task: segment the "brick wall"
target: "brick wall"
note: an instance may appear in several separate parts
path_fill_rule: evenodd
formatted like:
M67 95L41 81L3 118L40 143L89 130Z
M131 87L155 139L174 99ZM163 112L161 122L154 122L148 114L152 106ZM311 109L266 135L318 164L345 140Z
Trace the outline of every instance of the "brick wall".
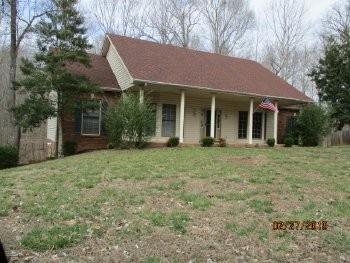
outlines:
M295 109L280 109L278 115L278 130L277 143L282 144L283 144L284 137L286 133L287 123L288 117L295 116L299 113L299 110Z
M76 141L78 145L77 151L79 152L91 150L102 149L106 149L109 141L107 135L96 136L82 135L75 132L75 113L66 113L63 119L63 142L70 140ZM114 92L106 92L102 95L98 95L93 99L103 99L108 101L109 106L114 105L118 99L118 95Z

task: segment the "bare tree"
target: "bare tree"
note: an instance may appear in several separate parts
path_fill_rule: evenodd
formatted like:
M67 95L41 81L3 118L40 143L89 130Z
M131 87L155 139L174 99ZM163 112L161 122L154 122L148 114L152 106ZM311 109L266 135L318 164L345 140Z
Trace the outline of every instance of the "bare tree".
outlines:
M210 32L210 40L213 52L220 54L232 54L234 50L243 38L247 31L254 26L255 18L253 13L250 9L247 0L203 0L201 10L204 17L205 23Z
M170 44L174 43L175 39L174 32L174 21L171 12L171 6L169 0L151 0L148 6L144 8L144 12L140 15L138 20L138 24L134 24L135 28L137 28L140 37L143 37L161 44Z
M97 23L99 28L104 34L109 33L115 33L126 36L130 36L135 37L134 25L134 21L136 18L140 8L140 1L136 0L131 1L129 0L100 0L98 1L93 1L89 9L93 17L93 20Z
M198 24L199 20L199 12L197 6L196 0L170 0L170 11L169 11L173 18L173 35L175 39L175 44L182 47L188 48L196 45L191 43L195 41L195 37L193 33L194 27Z
M31 32L36 21L48 12L43 8L46 6L44 1L34 0L21 1L15 0L2 0L2 13L1 20L6 20L9 26L7 27L10 32L4 33L10 36L10 45L9 51L10 55L8 84L1 87L3 90L6 105L2 105L2 112L3 118L9 119L6 124L8 136L2 136L2 138L6 138L6 141L1 141L1 143L7 143L19 147L20 141L20 128L15 126L15 121L13 115L8 111L16 105L16 93L14 89L12 89L12 83L16 80L18 52L21 44L26 36Z
M330 10L322 21L322 24L323 32L320 33L323 37L327 37L331 36L336 37L340 35L345 30L349 31L350 29L350 0L345 0L347 1L340 1L333 5L332 9Z
M303 44L303 40L307 31L307 26L305 25L306 13L304 3L297 0L272 0L266 12L266 20L269 31L270 38L267 44L265 54L265 62L274 73L292 84L293 72L293 68L296 52L299 46Z

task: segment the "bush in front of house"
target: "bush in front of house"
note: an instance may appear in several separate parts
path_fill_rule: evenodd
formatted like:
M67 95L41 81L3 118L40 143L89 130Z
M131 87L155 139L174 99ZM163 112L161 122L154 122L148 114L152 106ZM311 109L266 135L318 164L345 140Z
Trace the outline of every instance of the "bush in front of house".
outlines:
M62 146L63 155L66 156L74 155L76 153L77 149L77 142L72 140L67 140L69 141L65 141Z
M221 147L226 147L227 145L226 139L224 138L219 138L219 141L218 146Z
M115 147L116 146L112 143L108 143L107 145L107 149L114 149Z
M14 167L17 165L18 159L18 151L15 147L7 145L3 145L5 146L0 146L0 169L2 169Z
M138 97L130 93L124 93L120 100L114 107L110 107L107 115L106 124L110 142L117 148L140 148L144 147L149 139L154 135L155 127L155 113L154 106L145 98L143 103L140 102Z
M170 147L177 147L179 144L179 137L170 137L167 143L167 146Z
M284 140L284 146L287 147L292 147L292 146L294 143L294 139L291 137L286 137Z
M212 137L205 137L201 139L201 145L204 147L210 147L214 145L214 143L215 139Z
M273 138L268 138L266 142L268 145L268 146L273 147L274 147L275 143L275 139Z
M331 123L329 115L326 109L321 106L315 104L311 104L306 106L302 108L299 116L297 122L297 129L300 141L303 146L317 146L320 142L320 140L330 132Z

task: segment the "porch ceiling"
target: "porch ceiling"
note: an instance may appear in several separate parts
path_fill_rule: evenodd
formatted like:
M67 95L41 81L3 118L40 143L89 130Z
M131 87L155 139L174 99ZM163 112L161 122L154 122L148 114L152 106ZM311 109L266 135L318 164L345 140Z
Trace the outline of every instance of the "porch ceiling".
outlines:
M239 94L231 92L216 91L214 92L210 90L201 90L196 88L180 87L171 86L156 84L149 84L149 82L146 86L142 86L136 85L131 88L132 91L138 91L141 87L145 90L145 94L150 93L163 93L178 94L180 99L180 94L181 90L186 90L186 97L204 98L210 100L213 94L215 94L217 100L227 101L234 102L246 102L247 104L250 102L250 98L254 98L254 102L261 102L264 97L260 95L243 94ZM287 107L297 105L305 104L306 102L297 101L285 98L274 98L270 97L271 102L277 101L280 108L281 107Z

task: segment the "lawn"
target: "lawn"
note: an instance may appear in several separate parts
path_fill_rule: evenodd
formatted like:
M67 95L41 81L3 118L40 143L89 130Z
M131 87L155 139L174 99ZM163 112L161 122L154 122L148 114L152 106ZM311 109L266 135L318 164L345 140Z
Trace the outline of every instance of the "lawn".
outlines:
M29 262L255 262L344 262L350 260L350 147L316 148L188 148L117 151L112 150L87 153L53 161L0 171L0 237L12 261ZM294 225L289 224L286 230L274 230L274 222L294 221Z

